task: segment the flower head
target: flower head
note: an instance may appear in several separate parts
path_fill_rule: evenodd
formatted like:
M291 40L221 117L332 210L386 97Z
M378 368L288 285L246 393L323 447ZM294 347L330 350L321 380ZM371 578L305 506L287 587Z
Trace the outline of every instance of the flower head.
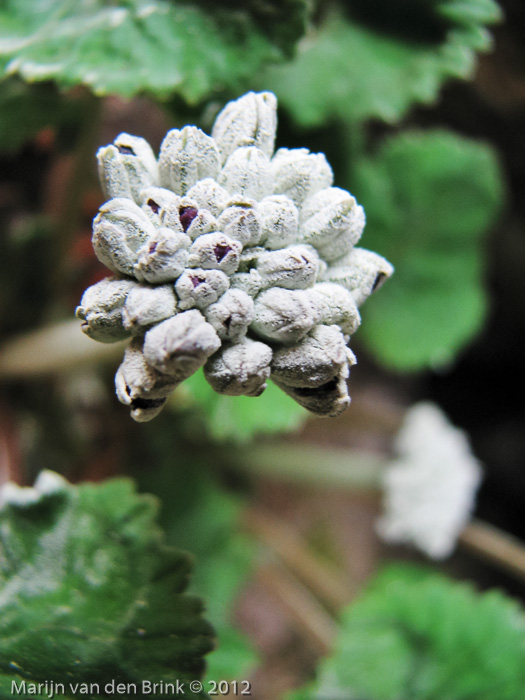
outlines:
M396 443L398 458L389 465L384 477L385 499L385 512L378 524L379 534L387 541L401 543L412 543L431 557L436 559L448 556L454 548L456 539L468 520L474 505L475 494L481 479L481 469L478 461L472 453L466 435L449 423L446 417L435 405L428 403L419 403L408 412Z
M275 95L268 93L250 93L226 105L215 121L211 137L193 125L167 132L157 160L145 139L123 134L97 153L100 179L108 200L101 208L93 223L93 244L96 255L112 272L112 276L85 291L77 311L84 332L97 341L108 342L134 336L116 377L117 397L130 407L133 418L140 421L155 417L177 385L203 366L206 379L217 393L256 396L264 391L268 377L303 406L319 415L338 415L350 402L346 382L354 356L346 345L361 321L357 308L393 269L388 262L374 253L355 247L365 224L364 210L348 192L333 186L333 173L323 154L311 154L306 148L273 150L277 122Z

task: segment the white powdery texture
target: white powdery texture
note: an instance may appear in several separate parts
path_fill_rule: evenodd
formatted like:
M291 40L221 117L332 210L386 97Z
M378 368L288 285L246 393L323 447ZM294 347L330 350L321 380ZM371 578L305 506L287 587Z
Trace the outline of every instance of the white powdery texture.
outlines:
M451 425L438 407L430 403L419 403L409 411L397 439L396 447L399 457L388 466L384 479L385 513L378 523L379 535L388 542L411 543L431 557L437 559L447 557L453 550L458 536L468 521L474 506L476 492L481 479L481 469L479 463L472 453L465 433Z
M93 245L97 256L111 271L113 275L86 290L76 311L84 332L96 341L109 342L132 338L116 377L117 397L130 407L132 417L141 422L156 417L174 388L201 367L212 389L222 394L258 396L265 390L269 378L304 407L317 415L337 416L350 402L346 381L355 358L347 346L351 335L360 325L359 305L393 272L392 266L379 255L356 246L365 224L364 210L348 192L333 186L333 173L323 154L311 154L306 148L273 150L277 123L275 95L267 93L250 93L226 105L215 121L211 137L193 125L167 132L158 159L145 139L124 133L97 153L100 180L107 199L93 223Z

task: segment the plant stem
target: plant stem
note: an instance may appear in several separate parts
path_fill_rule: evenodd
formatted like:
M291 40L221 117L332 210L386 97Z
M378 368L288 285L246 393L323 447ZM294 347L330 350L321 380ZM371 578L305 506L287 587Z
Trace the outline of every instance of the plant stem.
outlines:
M60 373L75 367L104 360L115 360L122 356L126 341L110 344L98 343L85 336L80 329L78 321L72 320L48 326L12 339L0 349L0 380L26 378Z
M459 537L459 544L488 561L495 566L503 570L522 581L525 581L525 543L509 534L489 524L479 520L472 520L465 528Z

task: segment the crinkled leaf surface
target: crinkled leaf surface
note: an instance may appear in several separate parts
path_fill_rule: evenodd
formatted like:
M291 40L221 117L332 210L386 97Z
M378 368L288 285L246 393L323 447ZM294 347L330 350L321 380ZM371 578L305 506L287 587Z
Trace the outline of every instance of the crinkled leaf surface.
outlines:
M287 432L298 428L307 417L307 412L270 381L265 391L257 398L242 396L235 397L220 395L213 391L206 381L202 372L201 370L184 382L184 387L196 401L202 417L205 421L210 435L213 439L221 441L229 440L242 443L257 435Z
M7 678L31 681L106 683L112 680L141 684L142 680L173 682L198 678L204 670L203 655L212 649L213 628L203 619L201 599L185 593L190 571L189 556L165 545L161 530L155 525L156 501L147 496L137 496L130 480L116 479L98 485L86 484L74 487L63 481L60 487L26 503L22 497L5 503L0 513L0 671L3 675L0 697L11 697ZM188 692L186 697L206 697Z
M198 101L215 90L235 87L267 61L278 61L291 51L294 43L304 31L307 0L289 0L280 8L274 2L256 3L208 2L193 3L180 0L119 0L112 2L101 0L6 0L0 7L0 74L18 73L27 81L54 79L63 87L84 84L97 94L115 93L128 97L145 90L159 97L177 93L190 102Z
M428 573L406 566L392 566L380 575L369 591L343 613L342 626L334 655L322 664L317 682L312 687L292 694L288 700L493 700L522 700L525 686L525 613L519 605L499 592L493 591L479 595L470 586L453 582L439 575Z
M433 4L437 18L446 23L446 30L441 41L428 41L424 31L421 36L414 32L408 37L396 31L388 32L388 27L378 29L341 10L333 11L315 32L311 32L301 43L296 59L289 64L267 68L259 84L272 90L298 123L307 126L319 125L334 117L342 118L345 122L376 118L389 122L398 121L414 103L429 103L436 99L442 82L449 77L468 78L473 73L476 52L487 50L491 44L485 25L500 19L501 13L494 0L439 0L433 3L418 3L426 6ZM375 0L379 17L386 9L391 17L398 6L400 18L397 28L413 13L403 9L403 2L393 3L389 0ZM366 5L366 0L356 4Z
M384 255L396 268L395 274L380 291L372 296L362 309L363 323L356 337L357 342L365 341L376 357L389 367L402 370L414 370L428 366L438 366L450 361L459 350L480 328L486 312L486 299L483 284L486 244L484 234L494 222L503 201L502 178L493 151L486 145L443 131L406 132L387 141L375 157L360 162L355 169L352 190L367 212L367 224L361 244Z

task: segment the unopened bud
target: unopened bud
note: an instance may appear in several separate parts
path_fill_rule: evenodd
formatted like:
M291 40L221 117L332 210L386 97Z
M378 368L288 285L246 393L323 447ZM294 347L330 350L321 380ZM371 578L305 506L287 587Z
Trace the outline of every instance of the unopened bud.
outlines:
M97 155L99 177L104 194L108 198L124 197L132 199L138 202L140 193L144 188L157 185L159 180L157 161L151 147L145 139L127 134L122 132L115 140L113 144L99 149Z
M306 335L318 320L318 311L307 290L290 290L278 288L271 288L259 294L255 301L255 317L250 329L264 339L290 344L298 341Z
M189 250L187 263L187 267L192 268L200 267L204 269L218 269L229 275L235 272L239 265L240 255L242 251L242 245L239 241L234 240L224 233L216 232L202 235L197 238Z
M229 289L220 298L217 302L207 307L204 312L206 319L213 327L222 340L234 340L246 334L247 330L254 318L254 303L252 298L245 292L239 289Z
M95 252L99 260L111 270L132 276L137 258L137 252L154 234L155 230L151 221L138 205L126 198L116 198L109 201L102 206L94 220L92 241Z
M258 205L257 209L259 218L261 223L262 233L261 240L267 249L275 250L284 248L290 244L297 242L298 236L298 219L299 215L296 207L290 199L283 195L274 195L263 199Z
M185 269L175 284L175 288L179 301L179 309L184 310L195 307L199 309L203 309L218 300L229 287L229 280L228 276L219 270L207 270L201 268Z
M316 302L320 310L320 322L327 325L337 324L345 335L350 336L358 329L361 321L360 315L355 301L351 293L340 285L326 282L328 283L317 283L310 291Z
M187 261L188 251L191 241L188 236L183 233L178 233L169 228L160 228L138 252L137 261L133 268L133 273L138 280L145 281L155 284L160 284L176 280L184 270Z
M182 381L190 376L202 366L210 355L217 351L221 344L219 337L213 328L205 319L199 311L193 309L174 316L160 323L147 332L144 341L144 354L147 362L161 372L170 375L177 381Z
M219 183L232 194L259 200L271 194L273 189L273 180L268 157L257 147L246 147L235 150L227 160L219 176Z
M135 285L128 295L122 313L123 326L134 335L142 335L152 326L176 314L176 298L172 284L152 287L148 285Z
M242 341L233 345L225 346L208 360L204 367L204 374L207 381L217 393L235 396L243 395L252 396L259 396L267 386L266 381L270 375L270 364L272 357L272 349L263 343L245 338Z
M290 289L305 289L312 286L315 282L319 267L319 258L315 250L311 246L303 245L295 245L279 250L264 252L257 258L257 269L261 276L265 287L280 287Z
M159 171L161 184L178 194L183 195L197 182L205 178L217 178L220 169L219 154L215 141L195 126L186 126L182 130L174 129L168 132L161 145L159 157Z
M304 201L321 190L331 186L333 181L333 173L323 154L312 154L305 148L292 149L282 148L276 152L271 162L271 169L273 177L275 193L285 195L294 202L297 206L301 206Z
M229 206L224 210L218 220L218 229L222 231L233 239L237 240L245 247L256 246L260 241L262 234L261 224L255 203L246 202L240 203Z
M393 274L394 268L386 259L375 253L362 248L353 248L346 256L335 261L332 266L328 267L323 276L326 280L342 286L351 292L357 305L360 306L372 292L379 288L384 281Z
M211 178L206 178L196 183L187 193L188 198L194 200L198 208L208 210L214 217L218 217L226 207L230 198L230 194L214 180Z
M275 96L270 92L256 93L250 92L237 100L230 102L218 115L213 128L212 135L219 147L223 163L238 147L247 146L257 146L269 159L273 152L277 120L277 102Z
M130 333L123 325L122 310L129 292L137 285L132 280L120 280L113 278L107 278L86 289L76 310L76 317L83 321L81 328L83 332L91 338L100 342L110 343L118 341L128 337Z

